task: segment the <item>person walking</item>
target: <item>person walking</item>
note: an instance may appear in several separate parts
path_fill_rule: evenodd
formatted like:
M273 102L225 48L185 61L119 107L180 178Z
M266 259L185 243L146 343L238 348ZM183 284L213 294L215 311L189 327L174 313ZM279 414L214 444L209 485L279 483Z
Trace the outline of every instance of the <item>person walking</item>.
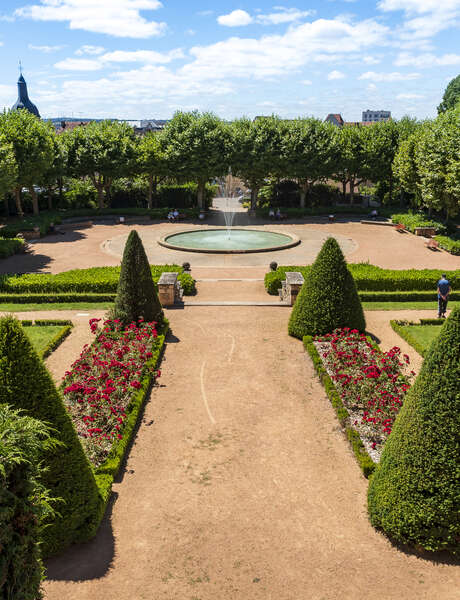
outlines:
M441 279L437 282L438 304L438 318L445 318L447 309L448 299L451 289L450 283L447 279L445 274L442 274Z

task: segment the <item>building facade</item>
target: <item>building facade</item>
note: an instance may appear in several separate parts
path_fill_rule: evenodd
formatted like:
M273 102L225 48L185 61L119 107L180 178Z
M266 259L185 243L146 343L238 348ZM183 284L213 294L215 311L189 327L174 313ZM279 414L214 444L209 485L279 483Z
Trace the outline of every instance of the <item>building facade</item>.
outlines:
M372 122L387 121L391 119L391 111L377 110L367 110L362 112L362 122Z
M12 110L17 110L22 109L26 110L40 119L40 115L36 105L31 102L28 95L27 85L23 76L21 73L17 83L18 89L18 97L15 103L12 108Z

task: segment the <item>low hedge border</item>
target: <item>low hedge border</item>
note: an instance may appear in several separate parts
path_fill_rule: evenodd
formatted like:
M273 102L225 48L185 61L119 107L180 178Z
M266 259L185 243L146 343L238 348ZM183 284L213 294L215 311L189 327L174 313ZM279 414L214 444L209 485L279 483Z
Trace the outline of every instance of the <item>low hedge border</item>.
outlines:
M145 366L146 374L142 377L141 386L134 394L127 410L128 415L125 421L122 439L115 442L104 463L94 470L96 480L99 490L101 501L99 508L99 512L94 521L95 525L88 533L88 539L94 536L103 518L111 496L112 486L114 480L117 475L130 447L144 408L145 403L152 388L153 378L151 372L151 368L155 369L159 367L163 356L166 335L169 329L169 323L165 320L163 327L158 329L157 344L152 356Z
M438 242L440 247L446 251L454 255L460 255L460 240L450 237L442 235L437 235L433 238Z
M359 293L379 292L385 294L384 299L393 300L397 299L385 296L390 292L396 292L400 294L404 292L418 292L425 291L431 294L430 299L436 292L436 284L443 270L427 269L415 270L417 269L401 270L385 269L365 263L351 263L348 267L354 278ZM305 278L311 266L279 266L276 270L267 272L264 279L265 288L270 295L278 295L278 291L281 287L287 271L296 271L302 273ZM453 288L457 290L460 288L460 269L445 272ZM371 299L378 301L378 296Z
M116 295L115 293L63 293L49 294L45 295L36 293L30 293L12 294L0 293L0 303L23 304L27 304L31 303L35 304L58 303L87 302L113 302Z
M17 253L23 252L25 249L25 240L16 238L6 239L2 239L0 236L0 259L9 257ZM1 228L0 233L1 235Z
M390 324L393 330L411 346L415 349L417 353L424 357L426 351L420 343L409 332L404 329L404 326L431 325L442 325L445 321L442 319L420 319L419 323L409 321L399 320L390 320Z
M51 320L41 319L34 322L31 320L22 320L20 324L24 327L35 326L62 326L62 328L50 341L40 354L41 359L45 359L53 353L71 333L73 326L72 320L56 320L58 319Z
M351 445L353 452L360 467L365 477L369 478L372 474L377 466L368 453L359 435L349 424L349 414L342 401L336 389L332 380L326 370L322 360L313 342L313 336L304 336L303 341L304 346L312 361L318 376L335 411L338 419L345 432L347 438Z

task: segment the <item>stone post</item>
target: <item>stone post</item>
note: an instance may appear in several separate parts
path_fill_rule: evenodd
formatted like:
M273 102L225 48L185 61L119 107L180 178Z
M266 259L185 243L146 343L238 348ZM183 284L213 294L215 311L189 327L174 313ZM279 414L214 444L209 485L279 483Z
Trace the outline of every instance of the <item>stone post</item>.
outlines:
M174 272L163 272L158 282L159 299L162 306L164 307L173 306L175 302L177 282L178 273Z
M286 272L286 300L292 307L296 300L298 294L304 282L304 276L299 272Z

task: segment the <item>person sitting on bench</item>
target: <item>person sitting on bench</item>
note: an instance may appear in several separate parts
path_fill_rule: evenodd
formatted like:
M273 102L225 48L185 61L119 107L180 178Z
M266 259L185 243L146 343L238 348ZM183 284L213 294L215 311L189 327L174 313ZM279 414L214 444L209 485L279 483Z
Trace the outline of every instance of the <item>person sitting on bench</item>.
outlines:
M175 221L178 221L179 219L179 213L176 207L173 212L173 217Z
M374 220L376 220L378 216L378 211L375 209L373 209L370 214L369 216Z

